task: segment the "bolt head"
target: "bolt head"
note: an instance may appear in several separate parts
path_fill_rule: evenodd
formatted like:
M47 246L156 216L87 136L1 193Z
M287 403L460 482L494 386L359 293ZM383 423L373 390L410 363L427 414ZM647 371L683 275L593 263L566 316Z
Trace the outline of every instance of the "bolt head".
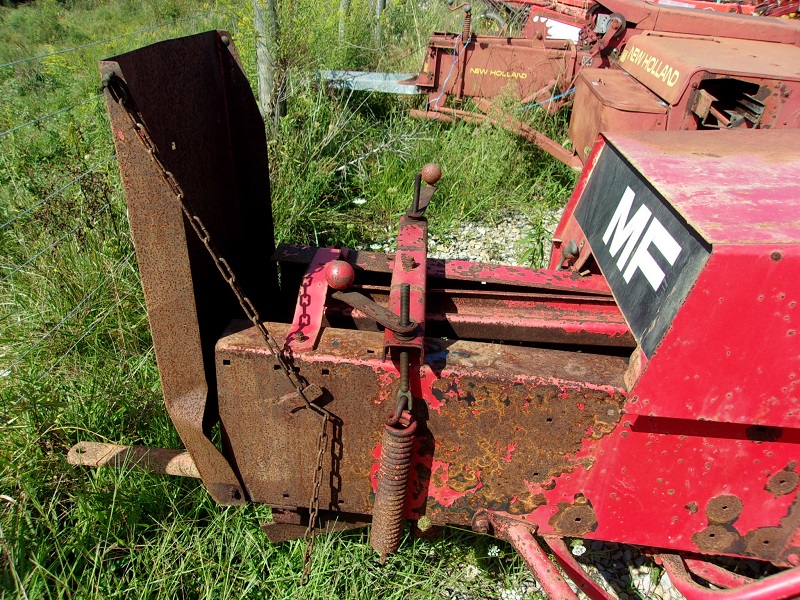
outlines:
M488 518L485 514L478 514L477 516L473 517L472 526L473 531L483 534L490 534L492 529L491 523Z
M230 39L228 36L221 36L220 40L223 45L225 46L229 46L231 40Z
M329 263L326 267L325 274L328 285L335 290L344 290L348 288L353 284L355 277L355 273L351 264L342 260L337 260Z
M427 163L422 169L422 178L427 184L432 185L436 184L440 179L442 175L441 167L437 164L433 163Z

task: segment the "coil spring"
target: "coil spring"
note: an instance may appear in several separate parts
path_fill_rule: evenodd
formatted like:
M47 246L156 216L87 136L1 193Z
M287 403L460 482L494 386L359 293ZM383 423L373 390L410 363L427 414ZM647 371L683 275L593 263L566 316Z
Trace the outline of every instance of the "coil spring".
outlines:
M381 563L385 562L387 554L398 549L402 532L404 509L409 477L414 439L417 423L408 411L403 411L398 422L393 425L388 423L384 426L376 495L373 513L371 540L371 547L380 554Z
M471 10L466 10L465 13L462 31L462 43L467 44L471 38Z

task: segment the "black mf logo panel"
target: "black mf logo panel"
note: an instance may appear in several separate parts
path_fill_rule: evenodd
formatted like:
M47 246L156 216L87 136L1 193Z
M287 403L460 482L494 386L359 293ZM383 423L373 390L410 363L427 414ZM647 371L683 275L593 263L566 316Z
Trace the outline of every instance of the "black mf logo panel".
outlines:
M710 247L628 162L612 147L607 145L603 149L575 210L575 217L585 233L601 269L635 337L648 358L653 354L710 255Z

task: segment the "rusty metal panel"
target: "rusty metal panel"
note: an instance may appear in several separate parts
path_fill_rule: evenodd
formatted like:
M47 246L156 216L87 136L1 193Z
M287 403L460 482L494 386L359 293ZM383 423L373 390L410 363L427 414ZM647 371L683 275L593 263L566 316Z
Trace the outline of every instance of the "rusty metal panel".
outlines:
M421 410L406 511L410 519L427 514L433 522L467 524L477 508L486 507L523 515L532 511L542 499L528 489L530 485L547 485L555 477L576 468L573 458L585 442L601 439L617 424L624 399L623 374L628 364L623 358L473 342L429 339L419 382L411 382L414 397L428 399ZM275 361L254 330L243 323L233 325L217 346L217 364L220 393L220 413L249 496L252 500L293 509L307 505L311 490L318 418L304 408L275 368ZM316 352L295 355L295 366L303 377L326 391L321 403L335 415L326 467L329 475L320 491L320 509L371 514L382 426L394 406L399 382L394 362L382 360L383 334L330 328L323 330ZM276 335L284 335L289 325L268 323Z
M556 81L570 81L575 70L577 52L573 43L565 40L528 40L517 38L499 38L478 36L465 48L460 35L435 33L430 38L428 54L416 84L424 88L430 87L443 91L442 99L447 94L473 96L483 98L493 98L509 93L522 99ZM452 66L455 59L456 67Z
M712 74L739 76L749 76L793 82L800 81L800 48L790 45L756 41L746 39L704 38L693 39L682 36L649 35L645 33L631 39L620 56L620 66L670 104L677 104L694 73L698 71L705 71ZM726 35L721 31L716 35ZM715 35L709 31L706 35Z
M164 162L185 192L187 201L208 225L212 236L262 313L269 314L268 298L277 288L275 269L267 260L273 250L266 142L264 128L253 96L227 33L213 31L184 38L162 42L100 62L100 71L105 81L117 76L126 83L129 96L125 101L136 107ZM242 315L237 302L220 277L204 247L185 221L178 203L148 155L124 108L106 91L106 97L148 311L167 410L212 496L218 502L236 504L245 500L235 469L209 439L210 428L218 421L213 346L231 319Z
M569 132L576 154L585 162L599 133L618 131L644 131L665 130L667 122L667 105L645 87L624 71L613 69L594 69L584 68L576 79L576 91L572 115L569 126Z

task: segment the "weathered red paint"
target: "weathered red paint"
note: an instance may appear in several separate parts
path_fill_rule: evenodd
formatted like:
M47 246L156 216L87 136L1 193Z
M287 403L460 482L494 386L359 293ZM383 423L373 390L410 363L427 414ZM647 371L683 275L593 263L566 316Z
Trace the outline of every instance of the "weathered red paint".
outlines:
M610 291L604 278L597 276L582 276L577 273L569 271L560 272L553 269L536 269L519 266L512 266L452 259L447 260L428 258L428 277L433 283L441 285L437 280L448 280L454 282L479 282L484 284L508 285L517 287L534 288L572 293L594 294L604 296L610 296ZM348 250L347 259L358 272L392 273L394 267L395 255L373 252ZM281 244L275 254L275 259L280 262L309 264L317 250L313 247L290 244Z
M295 352L301 352L313 350L316 345L321 330L328 287L327 275L328 276L327 266L331 263L339 260L340 250L331 248L320 248L316 253L301 283L291 329L287 335L285 343L288 348Z
M417 327L410 337L399 336L389 329L385 330L385 348L409 348L424 354L424 346L426 314L427 262L427 222L424 218L414 219L404 215L400 220L397 238L397 250L393 267L388 308L395 314L401 314L401 286L407 283L410 287L409 314L410 320L417 323Z
M773 575L762 580L731 589L717 590L710 589L697 584L690 576L683 564L681 558L675 555L664 555L659 558L675 587L679 591L689 600L716 600L720 599L733 600L786 600L796 597L800 592L800 568L795 568Z

